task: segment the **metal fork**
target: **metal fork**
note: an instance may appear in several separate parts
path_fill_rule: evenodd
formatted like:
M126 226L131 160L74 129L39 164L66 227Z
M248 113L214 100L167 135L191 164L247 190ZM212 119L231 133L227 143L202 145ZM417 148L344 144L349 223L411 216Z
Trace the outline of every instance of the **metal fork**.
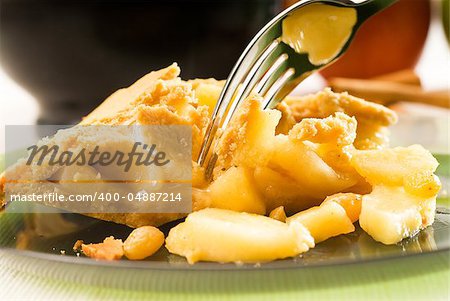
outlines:
M302 0L283 11L258 32L246 48L231 72L227 80L214 110L204 138L197 162L201 167L207 163L206 172L206 178L210 178L217 156L211 151L215 146L218 134L227 126L240 103L253 91L263 96L263 108L269 108L274 106L293 90L296 86L313 72L331 64L331 62L320 65L315 65L310 62L307 54L298 53L288 45L281 41L282 29L282 21L295 11L313 3L319 3L341 7L353 7L357 13L357 21L347 42L333 61L342 55L347 49L357 30L368 18L392 4L398 0L365 0L361 1L341 0Z

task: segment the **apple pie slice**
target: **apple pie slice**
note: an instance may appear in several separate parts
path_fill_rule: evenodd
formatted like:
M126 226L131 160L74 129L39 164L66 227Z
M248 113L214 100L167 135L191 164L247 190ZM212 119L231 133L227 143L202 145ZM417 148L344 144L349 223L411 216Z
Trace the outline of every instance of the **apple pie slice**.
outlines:
M82 121L80 125L169 125L176 124L192 126L192 166L193 210L203 212L187 219L188 224L176 226L169 236L169 251L189 257L190 261L205 260L221 261L239 261L239 251L233 256L226 252L228 246L205 243L214 235L209 228L204 238L200 237L209 222L231 241L235 231L244 231L247 220L257 229L259 224L291 239L286 255L276 247L264 254L264 261L292 256L313 247L311 236L316 243L333 236L354 231L353 223L359 218L362 228L375 239L387 244L395 243L416 233L433 222L436 196L440 186L438 178L434 174L438 163L428 151L419 146L389 149L387 127L397 121L396 113L383 106L365 101L344 93L334 93L329 89L304 97L288 97L274 109L262 110L260 97L256 93L245 100L220 138L217 150L218 158L211 181L206 181L202 169L195 162L213 108L224 83L213 79L184 81L179 78L180 69L175 65L148 74L129 87L115 92ZM93 214L97 218L136 227L150 225L157 226L183 217L187 214L167 213L150 214L132 213ZM275 210L288 214L287 223L302 224L302 227L268 222L252 215L266 215ZM16 174L33 172L32 167L19 163L8 170ZM300 243L291 231L302 228L303 233ZM257 235L255 245L264 246L264 237ZM258 256L247 253L242 259L257 260ZM241 233L237 236L244 243L247 236ZM251 215L238 215L229 212L244 212ZM218 253L211 252L214 248L225 250ZM198 246L191 245L196 241L200 242ZM197 248L194 255L191 248Z

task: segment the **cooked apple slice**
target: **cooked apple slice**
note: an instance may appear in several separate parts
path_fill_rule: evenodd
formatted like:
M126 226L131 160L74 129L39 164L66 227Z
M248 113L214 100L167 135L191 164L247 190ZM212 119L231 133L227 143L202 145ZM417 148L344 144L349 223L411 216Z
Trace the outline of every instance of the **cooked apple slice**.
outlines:
M419 145L413 145L408 147L398 147L389 149L354 151L351 161L352 166L372 185L383 184L394 186L395 185L400 186L404 184L404 179L410 176L413 176L419 172L429 171L434 172L438 165L437 160L432 156L430 152Z
M359 151L355 151L351 162L355 168L373 187L373 192L363 197L360 218L360 224L363 229L376 240L386 244L394 244L407 237L413 236L420 230L431 224L434 220L437 193L441 186L438 178L433 174L438 164L436 160L429 152L419 145L414 145L406 148L400 147L391 149Z
M316 244L332 237L353 232L355 228L343 207L336 202L325 202L319 206L316 206L298 213L286 219L286 223L290 224L294 222L298 222L304 225L309 230L315 241Z
M303 188L303 193L316 196L322 199L329 195L339 192L356 184L356 180L352 178L346 178L338 174L328 165L324 162L311 146L301 141L293 141L284 135L277 135L274 140L275 144L274 148L278 150L274 152L269 162L269 166L278 171L289 176L297 182L297 184Z
M185 221L171 229L166 240L166 247L171 253L186 257L189 263L193 264L198 261L231 262L241 262L248 263L263 262L295 256L314 247L314 240L307 229L301 224L295 221L287 224L265 216L243 213L220 209L209 208L189 214Z
M287 212L295 213L308 208L319 204L323 199L310 195L299 185L291 178L267 167L257 167L254 172L254 177L257 187L265 199L268 211L280 206L284 206Z
M218 149L218 158L215 171L215 175L232 166L245 166L253 168L265 165L269 159L273 150L273 141L275 134L275 129L281 117L281 113L276 110L262 110L261 105L262 98L252 95L242 103L221 138Z
M441 183L438 177L430 170L424 170L408 175L404 180L404 187L407 192L417 196L425 198L429 198L437 195L441 188Z
M342 206L346 212L347 215L353 223L357 221L359 217L361 210L362 196L358 194L350 193L337 193L339 194L332 195L328 197L324 200L324 203L329 202L335 202Z
M407 237L411 237L418 233L418 231L433 223L435 212L435 197L426 199L407 193L402 187L376 186L371 194L363 196L361 213L359 223L364 230L376 240L385 244L394 244Z
M243 167L231 167L208 187L209 193L207 195L209 198L209 207L225 209L242 212L246 212L260 214L266 214L266 207L263 198L258 191L254 182L253 173L251 169Z
M188 82L192 84L192 86L195 92L195 96L197 97L199 105L207 105L209 110L209 114L211 115L222 91L224 82L211 79L201 80L203 79L197 79Z

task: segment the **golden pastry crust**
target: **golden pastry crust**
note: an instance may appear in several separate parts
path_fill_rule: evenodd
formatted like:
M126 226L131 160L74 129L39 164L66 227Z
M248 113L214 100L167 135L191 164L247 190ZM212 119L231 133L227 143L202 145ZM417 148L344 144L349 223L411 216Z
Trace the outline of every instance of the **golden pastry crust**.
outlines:
M111 236L104 239L103 243L91 244L82 244L81 247L84 254L89 257L98 260L117 260L123 257L124 253L123 248L123 243L121 239L116 239L112 236Z
M208 107L199 105L191 83L184 82L179 78L180 68L174 64L166 68L150 73L137 81L129 87L119 90L106 99L100 106L82 120L81 125L127 125L131 124L154 125L192 125L192 157L196 159L209 118ZM84 215L104 220L127 225L131 227L138 227L148 225L157 226L183 217L187 214L176 214L110 213L88 213ZM76 136L68 137L61 135L49 140L44 139L41 143L57 144L63 149L74 147L78 142ZM28 179L32 178L32 174L37 172L31 167L19 162L8 171L8 175L28 175ZM49 168L42 168L39 172L49 173L40 175L39 178L49 178L56 170ZM29 185L29 193L40 191L41 184ZM195 172L195 184L199 184L200 172ZM6 180L3 174L0 180L3 184ZM0 205L4 205L5 201L3 196ZM196 85L200 84L203 80L197 80ZM212 83L211 79L205 82ZM2 184L1 191L5 189Z
M300 97L296 96L287 97L284 101L290 108L292 116L298 123L305 118L325 118L338 112L342 112L351 117L355 117L358 123L357 134L354 144L357 149L375 149L384 147L388 145L388 138L386 127L397 123L397 115L391 110L381 105L374 103L352 96L347 93L335 93L329 88L315 94Z
M306 140L315 143L333 143L339 146L349 145L353 143L356 137L357 122L355 118L339 112L332 116L323 119L315 118L306 118L302 120L289 131L289 138L293 140L304 141Z
M341 93L335 93L329 88L315 94L299 97L290 96L283 101L290 106L293 116L297 122L305 118L325 118L338 112L342 112L352 117L355 117L358 122L362 120L370 121L384 126L388 126L397 123L397 116L393 111L381 105L374 103L352 96L345 92Z
M134 107L142 102L141 96L147 91L153 89L159 80L175 80L180 73L179 67L175 63L167 68L152 72L141 78L129 87L121 89L115 92L110 96L92 112L82 120L81 124L85 125L96 124L125 124L130 123L130 119L135 115Z
M198 79L188 80L187 83L191 84L193 89L195 90L201 85L205 85L203 84L216 86L222 88L223 88L224 84L225 84L225 80L218 80L213 78L209 78L207 79Z
M127 124L134 123L144 125L192 125L192 157L196 158L200 148L204 133L209 120L208 107L199 105L191 83L184 82L179 78L180 70L175 64L165 69L151 73L131 86L131 93L122 93L121 98L126 94L137 96L133 101L129 101L127 105L116 112L112 112L109 108L109 104L104 107L109 116L100 118L98 116L106 116L103 112L96 110L83 120L83 124ZM134 213L124 214L87 214L93 217L127 225L133 227L139 227L149 225L156 226L185 217L187 214L151 213L146 214ZM194 186L200 184L198 173L194 173ZM114 96L117 92L104 102L109 103L120 99ZM197 85L204 81L196 80ZM209 84L212 80L206 80ZM96 118L91 117L93 113Z
M205 130L209 120L208 106L199 106L192 84L183 81L179 78L180 70L176 63L166 68L158 71L152 72L140 79L128 88L119 90L106 99L100 106L87 116L83 120L80 124L85 125L103 124L108 125L138 124L147 125L169 125L173 124L184 125L191 125L192 129L193 159L197 156ZM203 82L202 80L195 80L197 85ZM208 83L212 80L204 80Z
M123 224L133 228L136 228L144 226L159 226L169 222L183 218L188 214L180 213L89 213L85 215L95 218L120 224Z
M260 109L260 97L253 95L245 100L241 105L225 131L221 137L216 152L217 150L218 159L216 163L216 167L214 173L216 178L222 170L223 171L233 165L233 161L238 145L246 144L245 137L248 125L248 121L252 111Z
M357 123L356 119L338 111L334 116L330 116L322 119L316 118L305 118L293 127L289 133L289 139L293 141L308 141L316 144L315 150L326 163L339 173L348 177L358 178L358 180L362 180L350 165L351 155L349 151L353 148L353 144L356 137Z
M207 123L209 119L207 106L202 106L195 110L190 111L187 116L180 115L172 111L166 106L157 105L152 107L144 106L139 107L136 119L136 123L143 125L192 125L192 158L195 159L199 152Z
M276 134L288 134L288 133L297 122L295 119L291 108L286 102L282 101L277 106L277 111L278 109L281 113L281 118L279 123L277 126L276 130Z
M272 146L267 139L275 135L275 129L281 117L281 113L277 110L262 110L262 98L254 94L248 97L240 106L227 127L220 139L216 150L218 157L214 173L214 178L230 167L233 166L245 165L249 167L254 168L259 165L264 165L270 155L270 150Z

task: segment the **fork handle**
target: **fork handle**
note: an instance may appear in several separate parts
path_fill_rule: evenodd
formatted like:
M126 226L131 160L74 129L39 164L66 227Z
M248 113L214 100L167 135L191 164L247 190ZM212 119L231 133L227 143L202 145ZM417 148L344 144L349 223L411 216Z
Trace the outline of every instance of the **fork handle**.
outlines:
M398 2L398 0L372 0L360 6L357 6L356 8L358 12L358 26L377 13L381 11L390 6L396 2Z

